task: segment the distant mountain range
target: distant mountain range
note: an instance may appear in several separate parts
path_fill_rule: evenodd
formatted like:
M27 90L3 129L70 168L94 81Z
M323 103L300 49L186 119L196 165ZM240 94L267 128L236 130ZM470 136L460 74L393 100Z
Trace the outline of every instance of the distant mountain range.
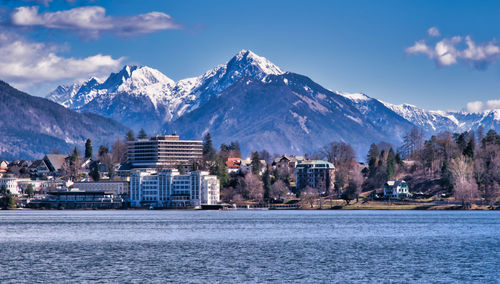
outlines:
M14 88L0 80L0 112L2 116L0 120L0 158L9 160L16 159L32 159L41 158L44 153L50 153L54 150L69 153L73 146L77 146L82 149L86 139L90 138L94 145L111 145L118 138L124 136L128 128L113 120L92 113L80 113L66 108L47 99L29 95Z
M220 65L198 77L185 79L175 82L157 70L144 66L125 66L119 73L113 73L104 81L92 78L82 83L59 87L49 94L48 98L66 107L81 112L90 112L114 119L136 130L144 128L153 133L176 131L184 138L199 139L209 131L217 144L238 140L245 154L252 150L266 149L276 153L301 153L313 151L333 140L345 141L353 144L358 153L364 155L370 143L383 141L399 144L404 133L414 126L421 127L427 135L443 131L459 132L476 128L483 124L485 129L493 128L500 131L500 110L477 113L429 111L410 105L395 105L379 101L364 94L349 94L325 89L305 76L284 71L265 58L243 49L225 64Z

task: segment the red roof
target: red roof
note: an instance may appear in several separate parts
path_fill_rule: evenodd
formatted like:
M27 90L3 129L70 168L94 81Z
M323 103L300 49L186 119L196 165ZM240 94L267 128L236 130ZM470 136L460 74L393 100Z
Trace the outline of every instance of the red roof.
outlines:
M229 157L227 161L225 163L227 167L232 168L239 168L241 164L241 158L233 158Z

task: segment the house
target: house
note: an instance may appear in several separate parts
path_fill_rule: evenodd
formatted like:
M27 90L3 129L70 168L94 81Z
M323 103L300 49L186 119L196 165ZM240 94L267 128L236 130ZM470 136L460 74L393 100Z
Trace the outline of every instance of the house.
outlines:
M407 184L404 180L389 180L391 181L387 181L384 185L384 197L389 198L396 198L409 197L413 194L409 193L409 188Z
M241 161L240 169L241 173L245 174L252 171L252 160L249 156L249 158L242 160ZM265 172L267 168L267 164L265 160L260 160L260 166L259 173L261 176Z
M303 156L295 156L283 154L282 156L275 158L272 164L273 168L278 169L294 169L297 165L299 163L305 160Z
M298 190L302 190L307 186L317 189L321 193L329 193L333 191L335 168L333 164L329 162L321 160L308 160L297 164L296 169L296 185Z
M228 159L225 163L228 173L231 174L239 172L241 165L241 158L228 157Z
M9 163L6 161L2 160L1 162L0 160L0 173L5 173L7 172Z
M50 173L50 171L46 164L44 160L36 160L32 162L32 163L28 168L31 175L40 175L38 176L44 175Z
M43 159L43 160L47 167L50 173L56 173L61 170L66 160L67 156L68 155L58 154L46 154Z

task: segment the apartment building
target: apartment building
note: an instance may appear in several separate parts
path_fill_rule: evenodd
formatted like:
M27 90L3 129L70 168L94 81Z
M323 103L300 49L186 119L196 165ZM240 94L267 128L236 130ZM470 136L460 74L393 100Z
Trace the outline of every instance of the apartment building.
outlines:
M178 170L174 169L164 169L160 171L150 169L146 170L133 170L130 177L130 199L132 207L149 207L147 206L166 208L177 208L194 207L202 205L214 205L219 203L220 197L220 184L217 176L209 175L209 173L204 171L194 171L184 175L179 174Z
M143 139L135 141L129 141L127 145L128 147L127 158L132 168L174 168L179 165L184 164L192 164L193 161L201 159L203 152L203 142L200 140L180 140L178 135L159 136L155 136L148 139Z

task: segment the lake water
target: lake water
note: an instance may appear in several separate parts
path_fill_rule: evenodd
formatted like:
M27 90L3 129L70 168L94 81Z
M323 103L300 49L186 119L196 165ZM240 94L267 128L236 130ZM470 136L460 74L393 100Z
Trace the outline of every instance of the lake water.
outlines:
M324 282L399 283L403 282L416 283L498 283L500 278L500 212L472 211L317 211L0 211L0 283L36 283L40 282L65 283L100 282L154 283L177 282L189 283L208 282L240 283L245 282L311 283Z

